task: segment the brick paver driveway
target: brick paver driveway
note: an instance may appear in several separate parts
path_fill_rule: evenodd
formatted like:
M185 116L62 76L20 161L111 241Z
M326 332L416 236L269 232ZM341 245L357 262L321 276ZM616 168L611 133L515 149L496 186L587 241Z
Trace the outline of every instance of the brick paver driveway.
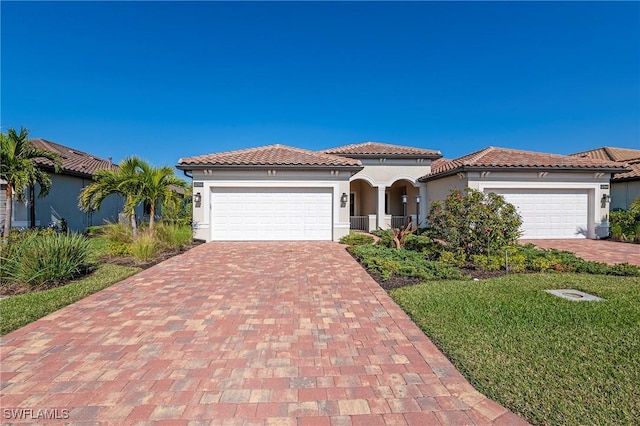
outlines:
M70 417L65 421L122 424L141 422L176 424L291 425L354 425L519 424L520 418L475 391L389 297L337 243L292 243L208 243L167 261L3 337L2 342L2 392L3 422L22 413L31 421L45 409L59 417ZM21 408L29 411L5 411L9 408Z
M541 248L554 248L560 250L569 251L586 260L598 261L613 264L626 262L640 266L640 244L623 243L607 240L575 239L559 239L557 240L520 240L521 244L532 243Z

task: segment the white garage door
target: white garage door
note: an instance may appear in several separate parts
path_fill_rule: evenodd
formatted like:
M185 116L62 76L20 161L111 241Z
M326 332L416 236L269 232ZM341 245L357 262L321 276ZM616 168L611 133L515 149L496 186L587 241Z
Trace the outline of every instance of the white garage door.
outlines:
M588 195L586 191L574 190L526 189L486 189L485 192L493 192L504 196L507 202L515 205L523 221L522 229L524 233L522 238L539 239L545 239L586 238L588 222Z
M332 188L213 188L211 200L211 236L214 241L290 240L332 240Z

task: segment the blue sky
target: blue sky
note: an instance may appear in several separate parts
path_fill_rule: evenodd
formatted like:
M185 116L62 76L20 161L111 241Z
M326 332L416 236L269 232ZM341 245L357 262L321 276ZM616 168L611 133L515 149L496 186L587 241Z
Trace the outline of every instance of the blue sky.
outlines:
M437 2L384 3L380 2L185 2L1 2L1 127L28 127L31 137L41 137L118 162L128 155L138 155L157 165L175 165L180 157L278 143L310 149L319 149L372 140L441 150L450 159L491 145L565 154L607 145L640 148L640 2L603 3Z

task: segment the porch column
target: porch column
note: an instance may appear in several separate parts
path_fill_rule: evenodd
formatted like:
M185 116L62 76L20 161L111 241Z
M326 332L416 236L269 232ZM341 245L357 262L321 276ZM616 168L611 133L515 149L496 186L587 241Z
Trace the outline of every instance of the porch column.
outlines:
M425 226L429 208L428 204L427 195L426 184L422 183L418 188L420 197L420 209L419 213L420 217L419 219L421 224Z
M386 229L385 216L385 200L386 186L378 186L377 221L378 227L382 229Z

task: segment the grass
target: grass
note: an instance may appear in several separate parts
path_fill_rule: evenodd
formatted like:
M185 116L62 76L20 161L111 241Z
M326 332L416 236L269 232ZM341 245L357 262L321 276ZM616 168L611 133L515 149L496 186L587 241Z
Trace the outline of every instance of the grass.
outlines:
M85 278L74 281L66 285L49 290L19 295L0 300L0 310L1 314L0 334L4 335L61 308L103 289L140 271L140 268L126 267L109 264L103 264L91 275Z
M577 274L527 274L506 276L479 282L463 281L441 281L393 290L389 293L479 391L524 417L533 424L640 424L640 278ZM574 288L605 298L606 302L573 302L547 294L543 289Z

